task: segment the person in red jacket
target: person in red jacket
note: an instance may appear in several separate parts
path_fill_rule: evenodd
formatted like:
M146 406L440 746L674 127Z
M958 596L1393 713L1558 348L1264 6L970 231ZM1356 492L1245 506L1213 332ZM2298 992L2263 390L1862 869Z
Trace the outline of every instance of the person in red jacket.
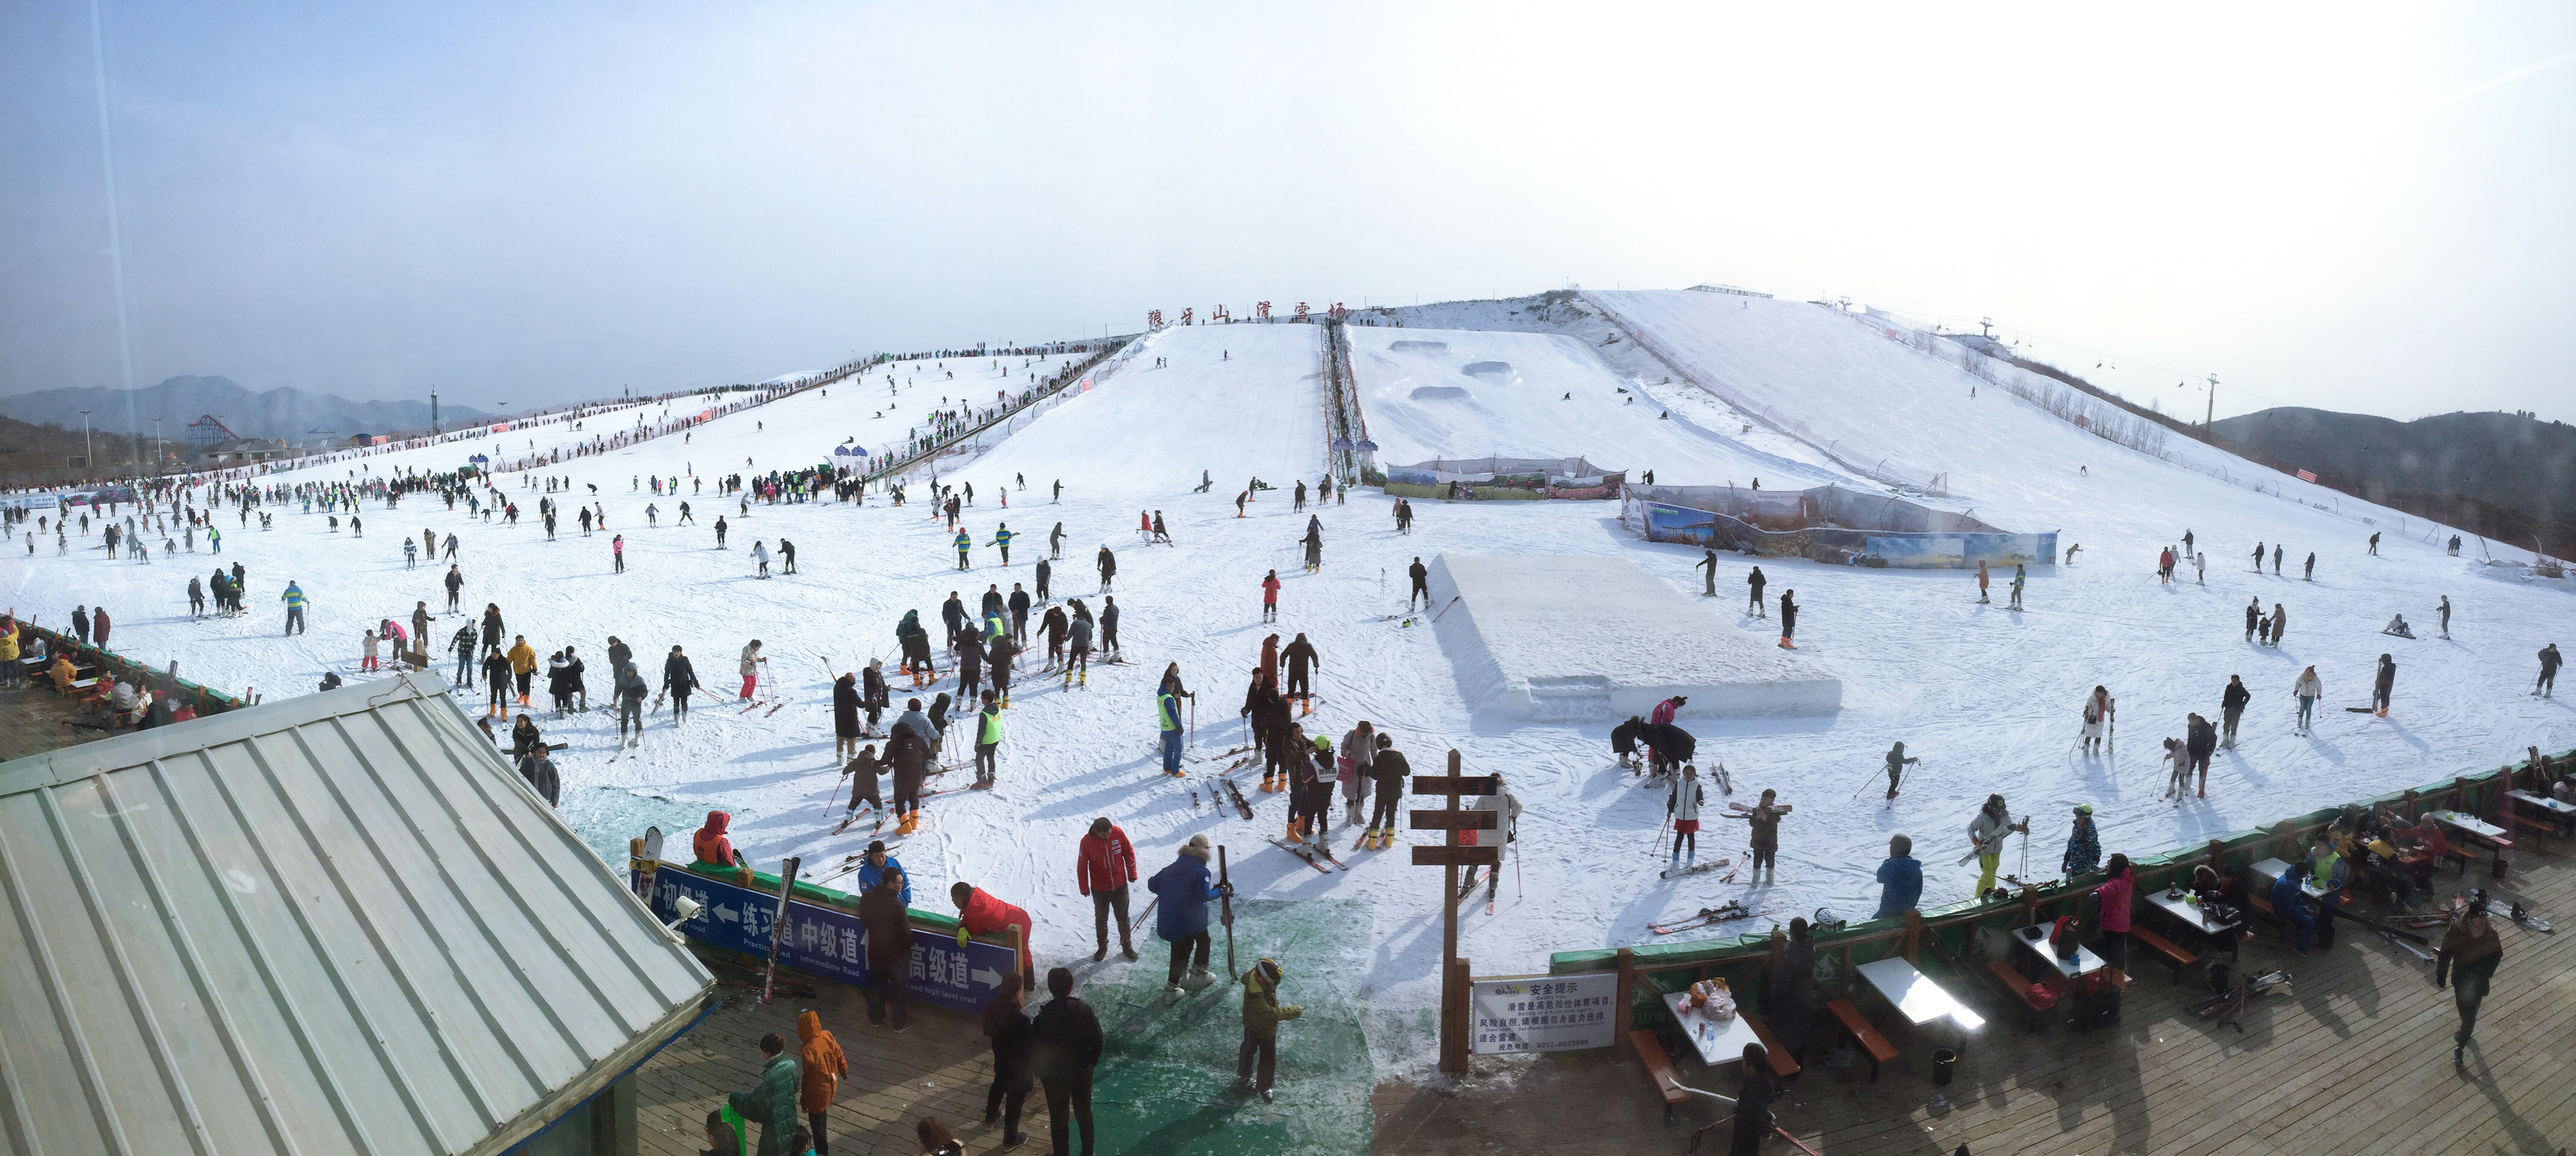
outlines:
M1080 842L1077 872L1079 892L1094 899L1096 946L1094 961L1106 959L1109 921L1114 910L1122 958L1132 961L1138 957L1132 946L1129 919L1129 884L1138 878L1134 848L1125 833L1105 816L1097 818Z
M1263 622L1276 622L1278 595L1282 585L1274 569L1269 571L1261 584L1263 595Z
M1015 927L1020 935L1020 974L1027 989L1034 991L1036 980L1030 943L1033 936L1033 921L1026 912L964 882L957 882L951 889L952 899L960 909L961 944L965 935L998 934Z
M718 810L711 810L703 827L694 834L692 843L696 862L726 866L732 866L740 862L740 856L731 846L727 835L730 819L729 813Z

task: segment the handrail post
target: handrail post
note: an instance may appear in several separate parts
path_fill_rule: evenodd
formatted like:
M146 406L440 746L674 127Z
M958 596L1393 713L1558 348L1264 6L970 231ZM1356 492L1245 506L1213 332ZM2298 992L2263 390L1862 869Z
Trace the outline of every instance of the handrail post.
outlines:
M1631 1004L1635 982L1633 947L1622 947L1617 950L1614 1019L1614 1055L1624 1057L1630 1053L1630 1043L1628 1037L1632 1022Z

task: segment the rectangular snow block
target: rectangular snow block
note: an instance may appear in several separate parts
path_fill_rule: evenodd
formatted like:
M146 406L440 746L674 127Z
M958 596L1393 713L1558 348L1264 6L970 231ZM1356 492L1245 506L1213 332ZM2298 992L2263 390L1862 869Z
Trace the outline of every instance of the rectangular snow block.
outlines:
M1649 713L1656 704L1677 694L1687 696L1682 719L1832 714L1839 710L1842 684L1811 658L1778 648L1772 639L1754 637L1625 559L1602 557L1440 554L1431 560L1427 582L1437 619L1433 629L1452 664L1463 696L1480 718L1506 723L1606 722Z

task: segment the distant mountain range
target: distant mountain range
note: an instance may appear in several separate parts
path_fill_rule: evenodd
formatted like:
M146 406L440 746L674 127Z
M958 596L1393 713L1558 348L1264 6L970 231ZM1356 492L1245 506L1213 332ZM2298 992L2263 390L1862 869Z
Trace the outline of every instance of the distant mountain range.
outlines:
M2284 470L2309 470L2325 484L2377 502L2492 533L2544 533L2556 543L2576 536L2576 461L2576 427L2520 413L2460 412L2401 422L2374 416L2291 407L2271 409L2218 421L2214 428L2222 444ZM2456 521L2454 516L2475 516L2472 507L2511 510L2539 524L2525 524L2522 519Z
M161 418L160 437L182 441L187 424L211 413L239 438L264 438L290 445L304 445L356 435L427 430L431 423L430 405L420 401L359 401L283 387L255 393L221 376L179 376L150 387L129 391L95 387L45 390L0 398L0 415L35 424L54 423L74 432L82 429L82 410L89 410L89 428L97 433L154 435L153 418ZM467 407L441 404L439 417L443 429L480 421L490 415Z

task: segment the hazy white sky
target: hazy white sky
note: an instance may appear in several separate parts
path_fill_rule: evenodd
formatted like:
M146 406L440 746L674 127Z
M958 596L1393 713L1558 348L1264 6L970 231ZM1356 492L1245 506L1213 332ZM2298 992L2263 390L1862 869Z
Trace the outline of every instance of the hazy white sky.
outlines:
M2069 365L2119 355L2122 389L2198 414L2203 376L2220 376L2219 414L2297 403L2407 417L2462 408L2526 408L2570 418L2562 332L2576 289L2576 6L1937 6L694 4L197 5L99 1L134 383L192 372L376 398L426 395L484 407L761 378L870 350L1134 331L1148 310L1519 294L1563 285L1677 287L1714 279L1797 297L1835 296L1969 327L1984 315ZM17 0L0 15L0 392L124 382L88 0Z

